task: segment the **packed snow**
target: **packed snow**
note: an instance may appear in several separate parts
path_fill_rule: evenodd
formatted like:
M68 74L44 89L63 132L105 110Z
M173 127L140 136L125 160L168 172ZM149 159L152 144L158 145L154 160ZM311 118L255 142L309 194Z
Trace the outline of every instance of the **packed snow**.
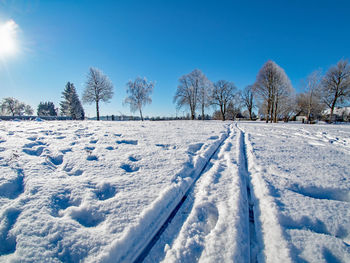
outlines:
M350 262L350 125L267 124L259 122L184 121L156 122L33 121L1 121L0 126L0 261L7 262L252 262Z

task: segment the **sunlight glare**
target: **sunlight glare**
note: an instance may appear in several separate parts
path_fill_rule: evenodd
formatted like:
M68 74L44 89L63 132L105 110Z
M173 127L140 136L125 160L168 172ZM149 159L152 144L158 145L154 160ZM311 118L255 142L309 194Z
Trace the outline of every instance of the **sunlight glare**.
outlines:
M12 55L12 54L16 53L17 49L16 38L18 26L13 20L9 20L3 24L0 24L0 56Z

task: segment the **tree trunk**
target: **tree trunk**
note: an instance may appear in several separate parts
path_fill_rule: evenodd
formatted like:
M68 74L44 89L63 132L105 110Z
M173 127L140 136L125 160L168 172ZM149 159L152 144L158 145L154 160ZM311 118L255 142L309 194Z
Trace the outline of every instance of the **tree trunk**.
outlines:
M266 123L270 122L269 121L269 117L270 117L269 115L271 110L271 106L272 100L271 101L272 93L272 89L270 85L268 88L268 93L267 106Z
M220 105L220 109L222 117L222 120L225 121L225 113L223 109L223 105Z
M269 97L267 104L266 119L266 123L270 122L269 121L270 108L271 106L270 102L270 98Z
M274 109L274 123L277 123L277 117L278 105L278 101L276 98L276 101Z
M99 102L100 101L96 100L96 107L97 117L97 121L101 120L100 119L99 110Z
M251 96L249 100L249 104L250 104L248 108L249 116L250 120L252 120L252 115L253 101L253 96L251 92Z
M202 104L202 120L206 119L205 118L204 113L205 115L204 111L204 109L205 105L203 104Z
M333 121L333 114L337 99L338 99L339 95L338 90L339 90L339 86L341 81L339 79L337 85L336 89L336 93L335 93L333 101L331 105L330 119L330 123L334 122Z
M331 105L330 118L330 123L334 122L333 121L333 114L336 103L337 98L336 95Z
M249 119L252 120L252 108L249 107L248 109L249 115Z
M272 123L274 119L275 107L275 89L274 85L271 89L271 112L270 116L271 120L270 123Z
M191 120L194 120L195 119L195 115L192 111L191 113Z
M142 113L142 110L140 109L139 108L141 120L144 121Z
M274 103L272 99L271 105L270 108L271 106L270 113L270 123L274 122L273 121L274 106Z
M310 124L311 124L311 120L309 119L311 119L311 115L312 101L312 90L311 93L309 97L308 109L307 114L307 123Z
M191 120L194 120L195 118L195 106L191 105L193 106L190 105L191 115Z
M311 117L310 118L311 114L311 105L309 105L307 115L307 123L310 124L311 124L311 119L310 121Z

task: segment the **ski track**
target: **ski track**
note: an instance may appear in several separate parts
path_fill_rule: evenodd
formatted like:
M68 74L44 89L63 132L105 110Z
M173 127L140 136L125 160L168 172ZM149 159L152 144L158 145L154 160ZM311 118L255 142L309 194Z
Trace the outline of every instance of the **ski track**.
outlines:
M254 192L255 188L248 170L247 142L244 132L236 125L231 127L230 134L208 162L203 172L199 177L198 181L192 186L186 198L181 200L173 215L163 227L162 233L158 233L157 242L153 242L152 247L143 262L149 263L154 262L262 262L266 261L262 231L258 228L263 225L258 215L262 214L257 196ZM144 255L135 262L142 262Z
M189 160L171 181L171 185L163 191L141 215L140 220L133 225L109 246L95 257L88 257L87 251L81 259L87 262L245 262L253 263L278 262L293 262L292 258L297 261L302 258L295 257L292 245L286 242L287 233L292 233L291 238L296 241L315 236L315 240L311 240L306 244L315 252L323 239L333 238L337 244L349 246L347 229L339 228L335 234L326 228L322 221L313 221L305 217L294 219L281 215L278 201L266 177L271 171L266 170L267 166L259 162L259 156L254 153L260 149L254 145L254 132L248 133L236 123L230 125L226 132L221 132L220 136L210 136L212 142L204 144L200 142L189 145L187 152ZM49 141L36 135L28 137L20 152L14 151L7 164L2 164L4 171L9 171L13 176L0 186L1 195L9 201L0 219L3 222L0 235L0 256L11 256L16 250L17 242L14 227L26 212L22 207L28 202L23 193L28 191L28 183L21 162L16 161L20 153L34 160L38 159L48 171L65 173L72 178L85 174L85 170L75 168L74 162L67 161L65 154L72 151L72 147L56 148L51 147ZM86 229L91 229L104 224L106 217L85 204L81 198L72 198L71 190L65 189L52 196L51 216L59 219L67 215ZM299 138L303 143L321 147L327 145L349 154L348 139L340 139L331 133L318 132L316 137L312 137L307 130L298 128L289 133L277 129L268 134L272 137L280 137L283 142L289 138ZM286 195L299 195L305 199L329 200L339 207L345 207L350 202L348 191L330 187L326 188L293 184L286 188ZM100 141L83 129L77 129L74 136L86 138L89 142L81 146L89 163L98 162L103 155L93 155L99 152ZM119 190L114 183L105 182L90 186L93 197L101 202L115 198ZM130 176L137 174L141 168L142 157L131 152L120 164L119 168ZM113 146L102 146L109 151L113 151L119 147L137 147L142 141L126 139L123 134L112 134L119 140L115 140ZM40 130L46 136L54 136L58 141L65 138L61 133L48 130ZM177 147L163 142L154 144L161 151L168 151ZM322 253L325 260L337 262L332 252L324 248ZM63 255L60 260L70 260L69 255ZM0 153L7 149L0 146ZM7 143L4 139L0 143Z
M160 211L168 212L196 176L211 155L227 135L227 124L210 125L210 130L204 131L197 129L199 136L187 137L181 128L182 140L177 140L178 135L171 129L159 132L157 137L146 130L139 133L138 123L96 123L92 125L88 122L49 122L45 123L27 122L19 123L5 122L0 133L0 197L1 201L0 218L0 262L59 262L98 262L101 254L110 248L110 244L123 238L130 227L134 230L140 220L138 236L127 236L125 245L133 247L133 243L129 242L135 240L145 244L143 237L144 229L141 224L146 222L156 228L164 217ZM151 127L165 127L156 123L146 123ZM177 122L174 129L180 129ZM159 143L165 147L153 146ZM152 160L149 154L157 157ZM144 190L147 186L150 193ZM159 193L158 189L166 190ZM189 128L190 135L194 133ZM146 179L149 174L151 180ZM102 128L107 128L105 133Z
M253 148L249 140L249 134L245 134L244 130L237 126L242 131L242 139L245 150L245 155L248 165L247 165L250 181L250 187L251 201L253 205L255 228L256 235L255 236L258 248L255 252L256 262L292 262L289 247L285 238L279 222L277 213L278 209L274 199L271 195L267 184L263 178L264 169L256 164Z
M315 126L288 124L277 124L273 127L261 124L257 125L251 124L239 123L248 132L246 137L248 148L252 148L252 152L248 151L248 158L253 159L249 163L251 167L252 178L259 187L258 179L266 191L266 198L261 198L263 212L261 216L262 221L263 241L266 261L281 262L272 259L273 243L277 244L276 239L281 237L286 241L280 242L288 245L282 247L287 259L297 262L349 262L349 182L348 153L349 131L347 125L332 126L322 125ZM269 226L266 215L271 212L276 217L269 217L280 227L276 233L282 233L274 238L272 231L265 231ZM270 211L263 203L268 204L268 197L272 202ZM261 190L254 193L261 194Z
M248 231L249 235L248 238L249 248L250 246L249 253L249 262L253 263L257 262L257 254L260 249L261 245L259 246L256 234L256 226L255 222L256 222L254 210L254 203L252 190L250 176L248 169L248 160L246 148L245 135L242 130L238 128L237 123L236 126L240 131L239 136L239 142L238 153L239 159L240 173L241 177L245 179L246 187L243 189L247 189L246 190L248 213L248 218L249 224Z
M162 234L171 222L183 204L185 202L196 183L198 179L202 176L203 172L207 169L207 167L210 163L211 159L216 155L218 150L221 148L224 141L222 141L211 156L210 156L208 160L205 164L198 176L193 182L192 184L171 213L165 222L153 237L152 239L138 257L133 261L136 263L143 262L146 256L147 256L154 245L159 239ZM205 204L202 208L203 211L208 209L208 215L202 215L205 217L215 217L209 219L209 224L209 228L210 228L210 224L215 225L217 221L217 210L215 210L215 207L210 207L209 203L207 207ZM190 150L198 151L203 144L198 145L194 145L193 147L190 147ZM210 232L211 229L206 229L204 232Z
M159 237L173 218L178 210L186 199L189 193L208 165L210 161L224 142L228 136L229 128L227 132L221 133L221 137L216 142L201 149L203 144L199 145L190 145L188 153L195 155L198 151L198 155L195 160L193 168L185 167L174 180L174 184L164 191L157 200L153 203L151 208L147 209L142 216L142 220L136 225L128 230L120 240L116 240L108 250L101 254L97 260L101 262L142 262L159 238Z
M213 262L217 261L222 262L233 261L248 262L246 256L249 251L249 247L246 242L238 242L235 236L240 235L244 241L248 239L247 231L244 231L248 228L247 205L247 198L241 190L244 182L238 175L238 168L236 156L231 153L235 152L237 130L231 126L230 133L228 137L217 150L216 152L208 162L206 168L200 176L198 180L189 191L188 196L181 206L163 234L143 262L159 262L163 260L165 262Z

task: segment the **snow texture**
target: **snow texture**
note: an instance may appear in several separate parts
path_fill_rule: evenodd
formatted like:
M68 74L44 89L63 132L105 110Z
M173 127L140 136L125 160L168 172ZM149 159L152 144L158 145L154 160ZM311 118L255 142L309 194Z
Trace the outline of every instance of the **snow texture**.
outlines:
M279 262L290 257L293 262L350 262L350 205L349 201L350 187L350 125L309 125L281 124L271 125L259 123L238 123L245 132L248 149L249 168L256 198L259 203L261 228L264 249L263 258L268 262Z
M9 121L0 124L0 262L135 262L263 262L350 262L350 125L267 124L259 122L176 121L168 122Z
M142 225L146 223L156 225L155 218L161 220L162 213L166 214L165 206L175 204L177 196L189 185L208 156L227 134L227 124L218 122L130 122L81 122L77 121L55 122L21 121L17 122L1 122L0 131L0 261L43 262L70 262L108 260L122 243L125 248L144 237ZM159 147L160 144L168 147Z

